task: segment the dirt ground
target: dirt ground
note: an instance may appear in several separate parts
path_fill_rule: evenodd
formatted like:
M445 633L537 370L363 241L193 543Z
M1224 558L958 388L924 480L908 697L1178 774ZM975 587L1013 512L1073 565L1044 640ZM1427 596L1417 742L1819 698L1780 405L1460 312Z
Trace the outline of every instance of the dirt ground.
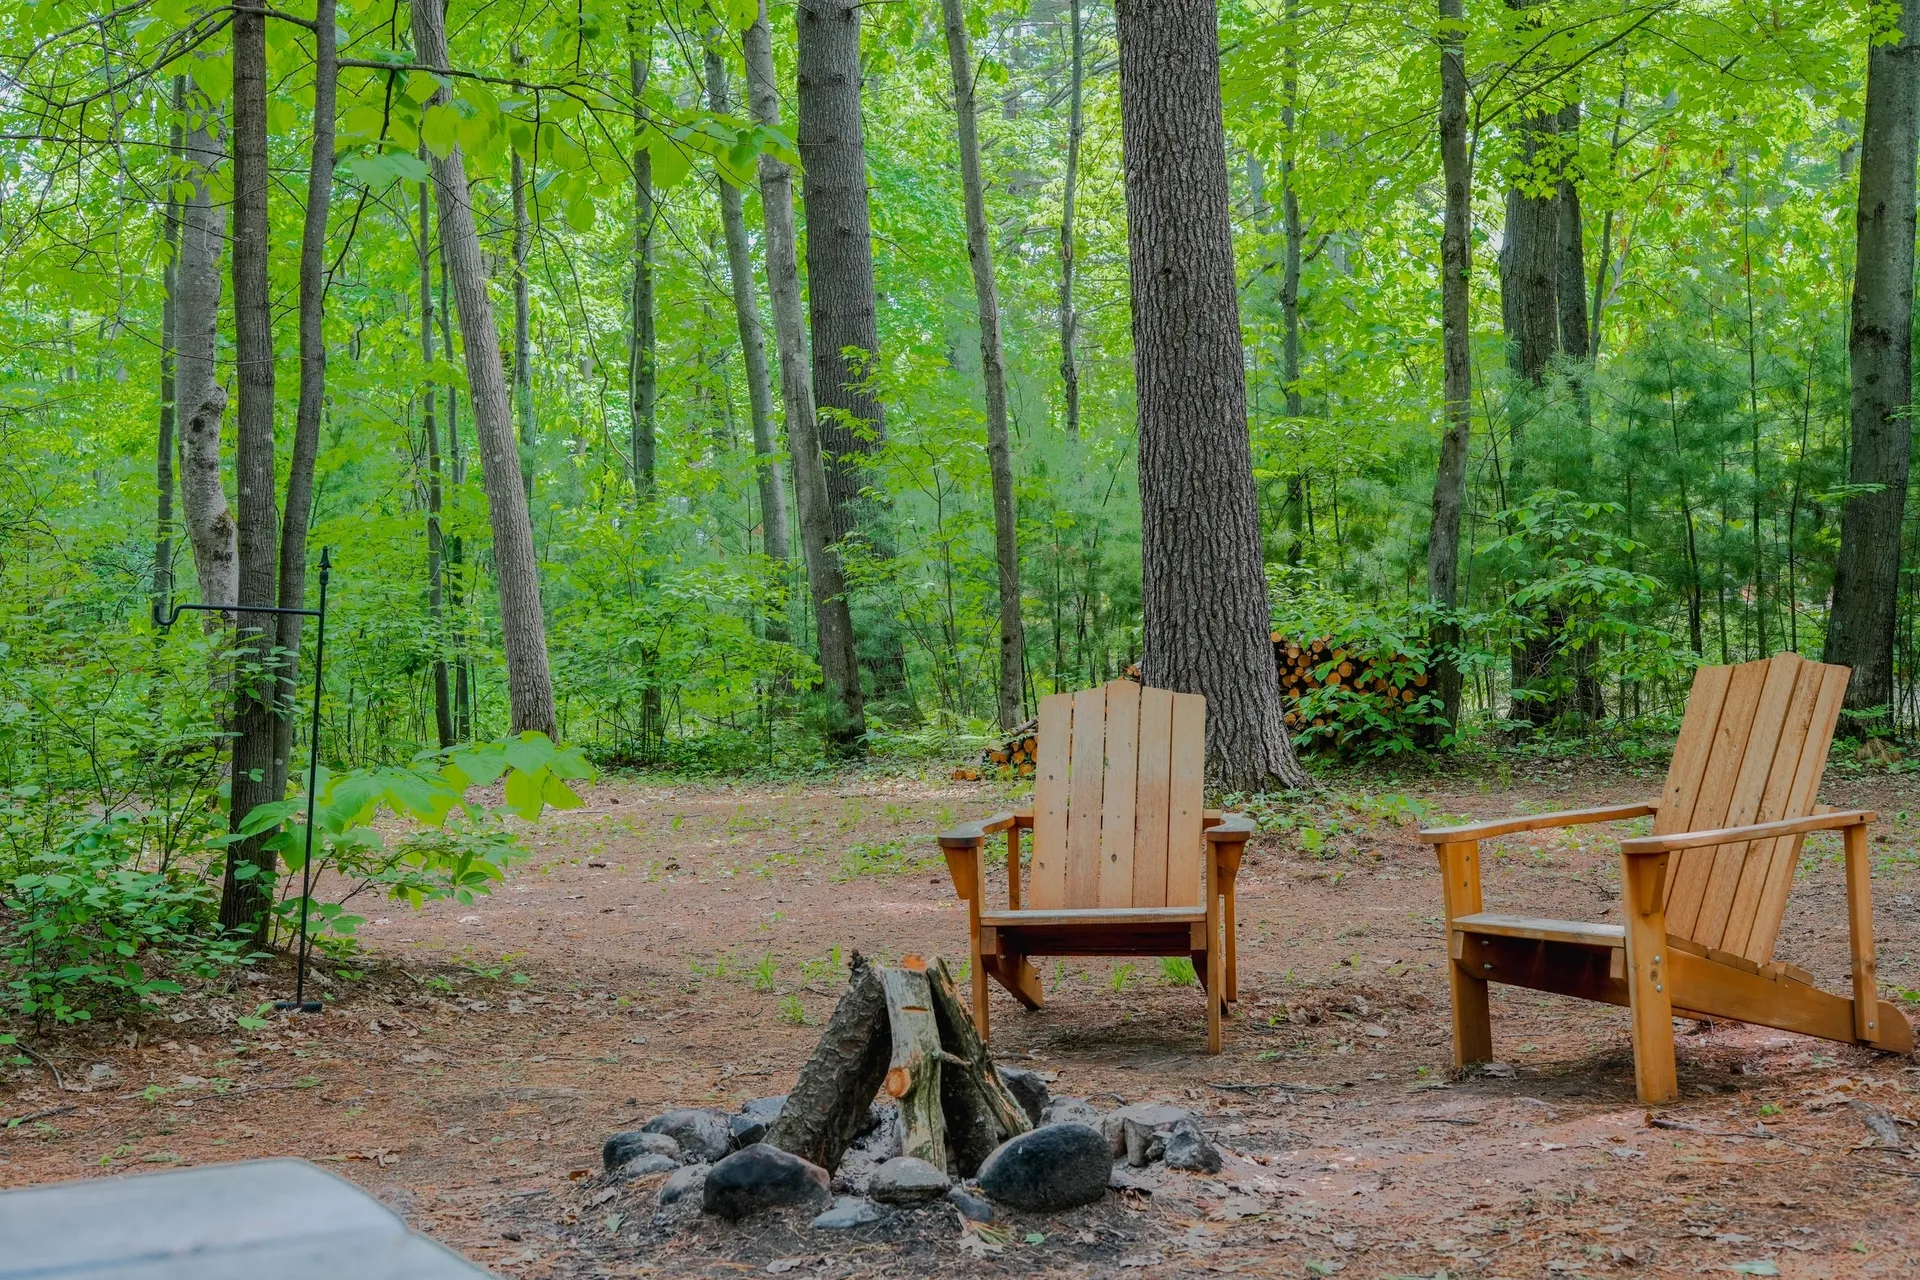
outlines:
M0 1186L281 1154L327 1162L431 1234L505 1277L781 1274L820 1276L1242 1272L1266 1275L1509 1277L1735 1274L1813 1277L1920 1275L1920 1158L1876 1146L1856 1101L1919 1119L1920 1069L1908 1061L1736 1024L1691 1027L1679 1046L1683 1101L1652 1116L1634 1101L1625 1010L1495 987L1495 1045L1510 1074L1452 1079L1436 866L1410 835L1419 817L1491 816L1652 797L1661 777L1585 762L1402 783L1340 781L1289 830L1260 834L1240 878L1242 998L1219 1059L1203 1055L1202 998L1151 963L1044 962L1048 1007L1028 1014L996 992L995 1053L1053 1075L1056 1095L1173 1102L1201 1113L1229 1156L1220 1176L1168 1175L1159 1186L1074 1213L967 1232L947 1208L847 1233L652 1227L653 1178L613 1187L599 1176L600 1140L671 1105L723 1106L786 1090L836 999L849 953L966 955L965 920L930 839L942 826L1003 806L1001 788L931 776L756 788L600 781L583 809L550 817L532 834L534 858L476 904L372 905L361 959L327 966L328 1012L245 1032L232 1019L279 992L284 969L151 1020L36 1041L66 1085L38 1066L0 1077L0 1117L26 1118L0 1134ZM1487 857L1487 908L1602 920L1617 910L1617 866L1605 828L1508 838ZM1822 799L1880 808L1875 890L1883 993L1920 987L1914 778L1833 772ZM1846 916L1836 848L1815 843L1797 884L1778 953L1847 990Z

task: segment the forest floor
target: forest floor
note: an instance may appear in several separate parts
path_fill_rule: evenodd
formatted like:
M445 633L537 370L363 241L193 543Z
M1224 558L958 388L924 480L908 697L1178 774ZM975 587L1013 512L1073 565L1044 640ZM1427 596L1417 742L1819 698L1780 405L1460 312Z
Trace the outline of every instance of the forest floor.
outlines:
M1851 1100L1867 1099L1919 1120L1920 1069L1905 1060L1731 1023L1680 1037L1681 1102L1651 1117L1634 1099L1625 1010L1495 987L1495 1048L1513 1072L1452 1079L1437 875L1430 851L1412 840L1415 815L1484 817L1652 797L1661 773L1583 762L1508 766L1397 783L1342 779L1300 817L1320 834L1262 833L1240 877L1242 1000L1219 1059L1203 1055L1202 998L1149 963L1045 962L1048 1007L1030 1015L995 991L995 1053L1052 1074L1055 1095L1172 1102L1200 1113L1229 1156L1220 1176L1170 1174L1152 1195L1116 1194L1091 1209L966 1234L948 1208L850 1232L651 1228L654 1178L612 1187L598 1173L602 1137L676 1104L726 1107L787 1089L837 997L848 953L966 955L965 918L929 838L950 821L991 812L1007 798L994 784L866 778L787 786L660 785L609 777L529 834L535 856L474 905L370 906L356 975L328 980L329 1011L243 1031L233 1019L278 992L284 969L149 1020L39 1039L67 1089L38 1066L0 1077L0 1117L28 1117L0 1135L0 1186L279 1154L327 1162L432 1234L504 1277L781 1274L820 1276L1237 1272L1305 1276L1913 1275L1920 1272L1920 1162L1875 1147ZM1920 987L1920 781L1834 770L1822 799L1881 810L1875 872L1882 992ZM1603 920L1618 909L1616 858L1602 828L1504 839L1486 858L1488 908ZM1836 849L1815 842L1794 893L1779 953L1847 990L1846 914Z

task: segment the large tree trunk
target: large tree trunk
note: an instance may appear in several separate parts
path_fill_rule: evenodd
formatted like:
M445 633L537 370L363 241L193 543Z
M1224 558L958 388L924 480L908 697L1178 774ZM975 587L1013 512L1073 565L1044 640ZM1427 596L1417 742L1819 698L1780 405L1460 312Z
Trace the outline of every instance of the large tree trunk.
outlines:
M1013 470L1010 447L1005 369L992 250L988 234L977 128L974 67L966 31L963 0L943 0L943 14L953 87L964 196L969 259L975 284L986 405L987 433L996 539L1000 613L1000 669L998 709L1001 730L1011 731L1024 721L1024 642Z
M152 607L161 617L168 610L173 592L174 455L177 420L176 371L178 262L181 236L181 204L171 187L164 208L165 264L163 270L163 301L159 380L159 415L155 457L156 503L154 555L150 590ZM170 127L169 154L176 167L184 150L184 133L180 115L185 109L186 77L174 76L172 102L176 117Z
M852 0L800 0L797 9L797 147L803 163L803 194L808 226L807 254L813 379L834 538L838 543L861 526L866 468L885 441L884 410L869 384L878 350L875 286L861 106L860 6ZM888 617L867 617L862 629L877 696L905 697L905 660L900 638ZM861 531L874 558L891 559L891 535L880 520L871 518Z
M784 566L790 554L785 488L773 441L771 383L755 289L751 254L740 189L721 175L718 184L733 303L746 373L761 515L763 552L771 560ZM731 112L725 64L716 43L708 42L705 59L709 103L716 113ZM784 640L787 633L783 619L769 619L769 637Z
M556 726L538 574L526 496L522 483L497 332L460 149L456 145L447 157L431 161L446 269L452 283L463 333L466 369L488 500L511 709L510 732L538 731L554 737ZM443 16L437 4L414 4L411 25L419 60L427 66L448 66ZM442 87L432 101L444 104L450 95Z
M1218 69L1217 20L1213 0L1123 0L1118 9L1123 140L1138 408L1146 683L1207 697L1209 774L1221 789L1248 791L1308 785L1285 733L1269 635L1270 617L1248 428Z
M300 380L278 562L278 604L285 609L304 608L307 546L326 387L325 311L327 230L335 151L335 106L337 94L336 0L318 0L316 7L316 49L314 126L299 265L299 334ZM304 618L283 614L276 619L277 645L285 656L279 666L274 749L276 797L284 794L293 742L298 664Z
M1854 285L1849 346L1852 396L1849 483L1880 486L1879 491L1852 495L1845 500L1824 660L1854 668L1845 706L1860 711L1891 706L1893 695L1893 649L1902 541L1901 533L1911 450L1912 325L1916 216L1916 128L1920 123L1920 4L1904 5L1898 43L1870 46L1859 174Z
M426 497L428 560L428 602L433 651L431 670L437 740L442 749L453 745L456 740L444 631L445 595L445 543L441 521L443 501L442 465L435 384L426 378L421 388L424 411L423 427L428 451L428 479ZM431 272L431 225L429 185L423 181L419 187L417 252L420 298L420 344L424 377L434 362L434 303Z
M864 706L845 582L832 531L832 518L812 387L798 270L791 169L772 155L761 154L758 172L764 214L768 281L803 551L815 615L821 668L836 712L829 736L840 750L862 742L865 734ZM759 16L742 36L754 118L771 127L780 125L780 100L774 72L765 0L760 0Z
M1065 405L1065 423L1068 435L1080 436L1080 392L1076 353L1077 317L1074 302L1074 281L1076 262L1074 235L1080 147L1084 130L1084 39L1081 0L1068 0L1070 35L1069 125L1060 235L1060 316L1061 372Z
M222 421L229 397L217 380L216 345L222 285L220 258L226 235L225 208L211 199L205 177L221 159L217 118L208 116L186 134L184 147L191 176L191 191L183 204L181 253L176 273L176 390L182 512L192 554L201 603L230 603L238 595L236 530L222 481L221 448ZM195 93L188 100L196 117L210 107ZM232 620L208 614L207 627L217 628Z
M1444 426L1434 492L1428 554L1428 592L1430 602L1448 615L1458 606L1458 558L1471 438L1471 391L1470 313L1472 174L1467 139L1467 81L1462 34L1463 0L1439 0L1439 15L1442 23L1439 134L1445 189L1445 210L1441 248ZM1462 674L1452 654L1461 634L1450 616L1443 616L1430 637L1437 656L1435 686L1447 724L1457 726L1461 708Z
M235 464L237 494L238 604L272 606L276 603L277 516L274 420L275 394L271 285L269 280L267 62L264 12L240 10L232 20L232 135L233 280L238 394ZM275 789L274 643L277 631L271 614L237 612L234 620L251 670L237 681L230 789L230 828L237 832L253 808L281 797ZM264 940L267 908L271 902L275 859L257 835L230 844L220 912L220 924Z
M652 33L630 18L629 77L636 114L636 143L633 156L634 213L629 335L629 405L633 480L637 499L643 506L655 497L657 482L656 431L657 370L653 280L653 226L655 218L650 152L640 143L642 104L650 70Z

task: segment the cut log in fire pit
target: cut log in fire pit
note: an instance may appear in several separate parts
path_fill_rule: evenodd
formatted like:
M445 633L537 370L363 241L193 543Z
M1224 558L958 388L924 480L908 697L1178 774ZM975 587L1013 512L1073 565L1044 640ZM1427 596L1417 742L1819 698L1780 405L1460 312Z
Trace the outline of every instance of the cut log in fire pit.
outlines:
M945 963L908 954L897 966L876 966L855 952L849 983L766 1142L829 1170L836 1170L882 1088L898 1103L905 1131L904 1154L969 1178L996 1147L1033 1124L995 1068Z

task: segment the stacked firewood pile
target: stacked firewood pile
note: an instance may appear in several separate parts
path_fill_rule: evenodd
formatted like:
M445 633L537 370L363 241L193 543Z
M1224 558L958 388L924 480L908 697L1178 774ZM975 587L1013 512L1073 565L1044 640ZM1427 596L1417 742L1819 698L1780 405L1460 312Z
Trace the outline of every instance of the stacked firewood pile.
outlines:
M1429 682L1424 658L1411 654L1369 655L1335 637L1293 638L1276 631L1271 634L1279 687L1287 708L1285 719L1289 732L1307 744L1349 746L1375 728L1374 719L1396 723L1416 707ZM1362 701L1371 715L1355 717L1341 706Z
M979 780L984 777L1001 779L1030 778L1035 774L1038 746L1038 721L1035 717L990 744L982 751L979 763L955 768L952 775L957 780Z

